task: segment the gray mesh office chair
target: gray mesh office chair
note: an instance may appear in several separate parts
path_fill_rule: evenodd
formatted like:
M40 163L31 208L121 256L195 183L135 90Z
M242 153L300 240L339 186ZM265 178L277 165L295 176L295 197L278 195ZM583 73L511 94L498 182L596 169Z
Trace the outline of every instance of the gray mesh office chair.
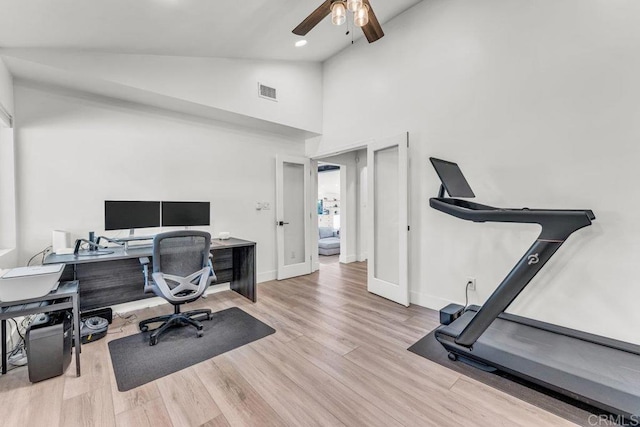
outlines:
M197 330L197 336L201 338L203 326L194 316L205 317L207 321L213 317L210 309L203 309L184 312L180 312L180 305L194 301L201 297L211 281L210 275L216 280L210 260L210 250L211 238L209 233L200 231L177 231L162 233L155 236L153 242L153 267L152 280L149 280L148 268L149 258L141 258L145 281L144 292L152 292L174 305L174 313L141 321L139 325L140 330L144 332L149 330L148 324L162 322L160 326L154 329L150 337L150 345L155 345L158 341L158 337L172 326L194 326Z

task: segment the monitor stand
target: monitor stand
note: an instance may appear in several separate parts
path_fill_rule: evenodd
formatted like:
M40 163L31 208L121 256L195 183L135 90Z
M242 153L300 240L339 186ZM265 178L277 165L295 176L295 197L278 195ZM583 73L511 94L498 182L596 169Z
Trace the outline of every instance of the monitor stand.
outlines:
M148 245L130 245L130 242L138 241L153 240L154 235L141 236L134 236L134 229L129 229L129 236L121 238L113 239L115 241L124 245L125 252L129 250L129 249L141 247L148 247Z
M115 252L112 250L80 250L77 254L76 256L81 257L97 256L102 255L107 255L112 254Z

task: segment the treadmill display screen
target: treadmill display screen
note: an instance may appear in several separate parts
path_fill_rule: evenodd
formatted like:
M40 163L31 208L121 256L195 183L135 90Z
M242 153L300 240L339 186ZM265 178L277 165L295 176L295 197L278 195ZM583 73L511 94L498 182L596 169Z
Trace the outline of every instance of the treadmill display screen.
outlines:
M467 197L469 198L476 197L469 185L458 165L455 163L431 157L429 158L438 175L446 191L450 197Z

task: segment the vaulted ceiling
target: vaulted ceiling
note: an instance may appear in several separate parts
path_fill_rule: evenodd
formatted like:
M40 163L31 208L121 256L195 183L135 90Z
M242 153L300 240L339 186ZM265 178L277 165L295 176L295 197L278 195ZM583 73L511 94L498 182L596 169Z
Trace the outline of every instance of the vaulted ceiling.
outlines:
M294 47L294 42L302 38L291 33L292 29L321 4L322 0L262 0L232 1L210 0L0 0L0 48L64 48L119 53L136 53L166 55L290 60L299 61L324 61L362 37L362 32L351 23L338 27L332 25L329 18L324 20L306 36L308 44L301 48ZM370 0L375 12L382 25L421 0Z

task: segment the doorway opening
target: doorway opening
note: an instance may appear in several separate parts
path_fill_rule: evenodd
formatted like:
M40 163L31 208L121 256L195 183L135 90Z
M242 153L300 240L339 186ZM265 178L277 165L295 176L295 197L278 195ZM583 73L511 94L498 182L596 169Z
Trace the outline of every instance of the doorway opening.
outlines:
M367 147L359 147L346 152L325 155L314 159L317 164L317 171L315 183L317 184L317 223L318 249L314 265L316 270L328 265L335 266L356 262L363 262L367 260L366 232L367 212L366 208L367 194Z
M318 259L320 267L329 264L338 263L341 251L340 230L341 211L340 206L341 201L340 182L340 166L333 164L322 162L318 162L318 190L317 205L318 227Z
M409 247L409 208L408 203L409 181L409 133L405 132L397 135L369 141L366 145L361 145L335 153L328 153L312 157L313 168L312 185L318 185L317 161L340 165L340 248L339 263L329 265L338 275L342 274L341 264L361 261L367 272L367 291L405 306L409 305L408 251ZM314 246L312 272L320 269L317 251ZM311 235L311 241L318 241L317 218L312 216L315 235ZM310 205L318 202L310 200ZM314 207L314 216L318 212Z

